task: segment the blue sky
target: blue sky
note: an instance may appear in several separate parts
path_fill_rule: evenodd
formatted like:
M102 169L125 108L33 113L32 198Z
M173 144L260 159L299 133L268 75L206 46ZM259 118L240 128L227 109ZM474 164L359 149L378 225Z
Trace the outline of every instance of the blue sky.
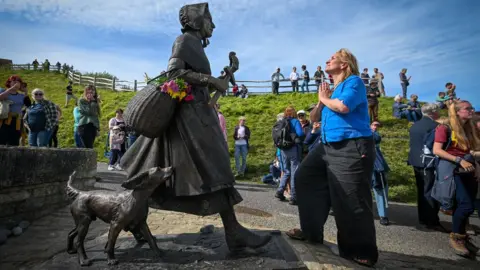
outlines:
M218 74L221 68L228 63L228 51L235 50L240 61L240 70L236 73L237 80L267 80L278 65L287 77L293 65L299 67L305 63L312 74L317 65L325 66L325 62L332 53L343 47L348 48L357 56L361 68L368 67L371 73L376 66L384 73L387 94L393 95L401 91L398 76L399 71L405 67L412 78L409 92L418 94L421 100L433 100L438 91L442 91L447 80L457 84L458 96L472 101L476 107L480 107L479 90L475 80L480 74L480 0L400 0L392 1L370 0L361 1L347 0L326 1L318 0L212 0L209 7L217 27L206 51L211 63L214 74ZM53 63L57 61L71 63L80 71L107 71L124 80L143 79L144 72L154 75L165 69L174 39L179 33L178 11L183 4L204 1L148 0L82 0L36 0L24 1L0 0L0 35L5 38L0 47L0 58L10 58L16 63L27 63L38 57L39 62L47 58Z

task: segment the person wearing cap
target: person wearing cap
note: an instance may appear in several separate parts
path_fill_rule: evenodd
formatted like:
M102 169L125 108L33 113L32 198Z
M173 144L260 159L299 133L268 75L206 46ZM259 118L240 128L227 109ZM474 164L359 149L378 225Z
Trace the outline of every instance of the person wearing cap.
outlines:
M284 75L281 72L280 74L280 69L281 68L277 67L276 72L273 73L271 77L272 83L272 93L278 95L279 93L279 87L280 77L282 77L282 79L285 79Z
M236 167L236 173L235 177L243 177L245 172L247 161L247 156L249 147L250 129L245 125L246 119L243 115L239 119L239 125L235 126L234 133L233 137L235 141L235 150L234 154ZM241 162L240 160L241 157Z
M375 197L375 202L376 200L378 214L380 218L380 224L385 226L389 226L389 220L387 215L388 203L388 189L387 174L390 170L390 169L380 149L381 137L378 132L378 128L382 125L377 121L373 121L371 127L375 144L376 157L374 165L374 172L372 178L372 187Z
M306 135L311 128L311 125L309 120L307 118L305 110L299 110L297 113L297 118L299 121L301 126L304 133ZM307 147L303 147L303 156L304 156L308 153L308 149ZM305 146L304 144L303 146Z

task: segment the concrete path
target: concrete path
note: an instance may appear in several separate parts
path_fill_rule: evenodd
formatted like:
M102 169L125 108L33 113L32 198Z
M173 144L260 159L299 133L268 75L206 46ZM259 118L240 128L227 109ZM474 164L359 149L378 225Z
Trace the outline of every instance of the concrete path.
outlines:
M275 236L274 244L258 255L250 257L224 259L224 247L222 224L218 215L203 217L152 209L148 219L149 226L163 248L185 246L189 258L175 264L168 261L159 261L152 257L146 245L137 248L131 236L124 232L120 235L116 253L123 263L114 269L246 269L299 269L306 265L310 269L360 269L357 265L335 256L335 225L333 217L329 217L325 230L326 238L329 242L327 246L314 246L279 235ZM379 225L377 220L377 242L381 253L377 268L382 269L402 268L417 269L480 269L480 262L459 258L452 253L448 244L448 235L435 232L421 231L415 228L417 219L415 206L400 204L390 204L389 215L393 225L386 227ZM6 244L0 247L0 269L77 269L75 255L66 254L66 236L74 224L67 207L54 214L36 221L20 237L10 238ZM241 223L250 228L268 230L277 229L283 231L298 226L298 208L272 198L276 189L270 186L238 182L236 186L244 198L243 202L236 206L236 212ZM90 257L95 259L94 265L88 269L104 269L106 265L103 249L106 239L107 225L100 221L92 223L87 239L91 240L86 245ZM98 175L101 179L95 187L115 190L122 189L119 185L124 179L124 172L107 172L105 164L98 164ZM200 228L208 224L215 225L215 232L206 238L198 233ZM449 217L442 216L445 226L450 227ZM479 226L479 219L475 217L470 219L473 225ZM174 252L169 255L175 258L180 253ZM476 242L480 242L480 237L475 237ZM283 256L272 256L281 252Z

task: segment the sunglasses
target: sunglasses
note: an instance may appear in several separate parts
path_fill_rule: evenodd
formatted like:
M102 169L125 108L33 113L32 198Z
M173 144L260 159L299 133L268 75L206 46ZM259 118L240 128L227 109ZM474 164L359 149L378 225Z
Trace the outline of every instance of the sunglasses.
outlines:
M43 93L36 93L33 95L38 96L43 96Z
M304 114L298 114L298 117L304 117L306 115Z

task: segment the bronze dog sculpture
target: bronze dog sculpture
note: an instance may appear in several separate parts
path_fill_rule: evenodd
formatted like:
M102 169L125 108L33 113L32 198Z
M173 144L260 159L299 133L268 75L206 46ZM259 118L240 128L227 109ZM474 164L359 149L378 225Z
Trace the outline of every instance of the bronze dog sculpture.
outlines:
M156 243L155 239L151 233L146 222L148 214L148 199L157 186L167 180L172 174L173 170L171 167L165 168L155 167L135 177L142 181L136 181L138 184L131 190L127 190L120 192L100 190L86 191L81 191L73 187L72 183L75 177L76 171L71 175L67 184L67 195L74 200L70 207L71 213L75 222L75 228L69 233L68 238L67 252L70 254L78 253L78 259L81 266L87 266L91 263L86 254L84 247L84 241L88 231L90 223L98 218L105 222L110 224L107 242L105 248L107 256L108 265L114 265L118 263L114 255L114 249L116 240L121 230L130 231L138 233L147 241L151 249L155 251L159 257L161 252ZM78 235L75 248L73 244L73 239Z

